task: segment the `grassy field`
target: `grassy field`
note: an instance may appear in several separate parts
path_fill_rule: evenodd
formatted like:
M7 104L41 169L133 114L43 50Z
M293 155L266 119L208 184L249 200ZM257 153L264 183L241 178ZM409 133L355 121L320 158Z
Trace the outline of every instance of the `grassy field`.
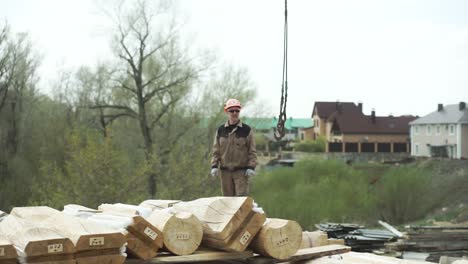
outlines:
M373 226L381 219L396 225L416 221L420 221L428 217L446 204L451 204L451 197L460 199L466 187L467 180L466 170L457 177L451 170L448 175L439 173L432 164L425 164L417 163L399 166L375 164L355 164L350 166L338 161L322 160L304 160L299 162L292 168L281 168L261 171L252 183L252 196L265 210L269 217L295 219L306 229L315 229L314 224L327 221L334 222L353 222Z

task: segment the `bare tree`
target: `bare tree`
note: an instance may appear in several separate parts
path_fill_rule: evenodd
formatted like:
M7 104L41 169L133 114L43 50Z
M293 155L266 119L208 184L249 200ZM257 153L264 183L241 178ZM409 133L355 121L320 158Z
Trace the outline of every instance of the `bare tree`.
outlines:
M9 26L5 25L0 30L0 112L5 104L8 93L8 89L10 85L13 76L14 66L15 65L12 61L12 48L9 42Z
M101 110L105 109L113 111L105 115L107 119L112 120L122 117L128 117L137 120L143 140L146 159L151 160L155 154L154 129L162 124L163 119L190 88L192 82L196 80L201 72L205 70L206 66L196 65L196 59L189 56L188 52L179 46L179 31L173 19L166 18L170 8L169 2L163 1L157 6L153 6L150 1L138 1L132 9L124 9L121 4L115 19L117 31L115 37L116 46L115 51L117 58L121 61L119 84L115 89L114 93L120 93L122 99L115 98L111 101L95 104L91 108ZM156 174L152 172L149 176L149 194L154 197L156 193ZM171 138L171 142L165 142L165 145L173 145L186 131L182 130L175 132L179 135ZM158 21L166 25L158 28L155 25Z

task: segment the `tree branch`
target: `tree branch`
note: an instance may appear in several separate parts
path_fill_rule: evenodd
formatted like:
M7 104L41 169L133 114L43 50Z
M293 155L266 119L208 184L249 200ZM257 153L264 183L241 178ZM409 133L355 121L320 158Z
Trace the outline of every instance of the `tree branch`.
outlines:
M145 103L152 99L157 93L168 89L172 87L183 83L193 77L195 77L190 74L187 74L187 75L174 81L167 84L154 89L154 90L144 96L143 100Z
M118 105L111 105L107 104L105 105L101 105L89 106L90 109L112 109L123 110L127 112L125 114L129 116L134 118L138 118L138 114L132 109L130 107Z

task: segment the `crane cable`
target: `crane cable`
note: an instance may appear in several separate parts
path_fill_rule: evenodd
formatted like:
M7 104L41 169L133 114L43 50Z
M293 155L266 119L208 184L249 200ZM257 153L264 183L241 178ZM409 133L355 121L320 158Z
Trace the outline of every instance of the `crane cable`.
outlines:
M285 0L285 9L284 16L285 14L284 31L284 42L283 59L283 63L282 86L281 93L280 112L278 118L278 122L276 126L276 130L274 136L277 141L281 140L285 135L286 132L285 127L285 123L287 119L286 112L287 97L288 93L287 70L287 63L288 41L288 37L287 4L287 0Z

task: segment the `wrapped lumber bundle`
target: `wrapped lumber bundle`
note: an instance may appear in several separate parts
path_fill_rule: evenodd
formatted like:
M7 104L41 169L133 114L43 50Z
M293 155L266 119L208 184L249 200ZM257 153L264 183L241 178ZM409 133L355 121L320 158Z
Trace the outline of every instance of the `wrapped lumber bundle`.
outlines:
M167 208L171 207L175 204L181 202L180 200L146 200L139 204L141 205L138 206L151 209L152 211L157 210L167 209Z
M1 234L0 235L0 264L16 264L18 256L15 248L9 239L5 236Z
M264 256L268 256L277 259L287 259L298 251L301 245L302 239L302 229L298 223L294 221L281 219L269 218L265 223L250 245L250 246L255 252Z
M103 215L94 215L95 220L100 216L106 215L112 215L124 217L131 217L133 223L126 227L129 233L127 236L129 245L129 249L133 255L139 258L146 259L152 258L157 255L158 250L163 247L164 234L163 234L162 230L152 224L145 219L147 217L151 214L151 209L143 207L124 204L102 204L97 208L103 212Z
M170 252L176 255L188 255L193 253L200 246L203 235L203 230L202 225L198 218L191 213L187 212L181 212L173 214L165 210L154 210L150 216L146 220L163 232L165 249Z
M74 217L65 214L52 208L43 206L37 207L16 207L11 211L11 215L34 222L39 226L52 229L64 237L69 238L75 247L76 252L75 257L77 264L100 263L110 263L115 264L124 263L126 256L124 252L125 248L125 238L121 233L104 225L98 224L87 220Z
M141 216L144 218L146 218L151 214L152 210L148 208L137 206L125 204L118 203L116 204L101 204L98 208L98 210L104 213L116 215L127 216Z
M163 237L162 232L145 220L137 210L123 206L117 206L105 204L99 207L100 210L96 210L77 205L66 205L63 212L79 217L86 218L90 221L108 226L118 230L124 235L127 242L127 252L130 256L145 260L151 259L156 256L158 251L162 246Z
M19 262L23 264L28 263L61 264L74 264L76 263L74 259L75 248L70 239L60 234L51 228L41 227L31 221L25 220L11 215L7 215L0 224L0 233L7 238L7 243L10 242L15 246ZM9 249L4 248L3 252L5 256L13 254Z
M4 218L8 215L6 213L0 210L0 223L3 219Z
M212 197L208 198L203 198L188 202L181 202L173 205L174 212L189 212L193 214L202 222L204 235L203 236L202 245L227 251L244 251L263 225L266 219L264 214L258 210L254 208L254 203L252 198L248 197Z

